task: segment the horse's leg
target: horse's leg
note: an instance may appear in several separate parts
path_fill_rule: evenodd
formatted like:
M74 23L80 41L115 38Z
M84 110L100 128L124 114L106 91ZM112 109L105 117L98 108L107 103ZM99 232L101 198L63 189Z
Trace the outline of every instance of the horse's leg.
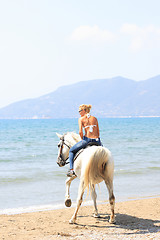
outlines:
M97 195L95 189L95 185L93 184L91 188L91 194L94 204L94 212L93 216L96 218L97 218L101 215L98 214L97 203L96 204Z
M111 223L115 223L114 206L115 208L115 197L113 193L113 181L108 179L104 181L106 182L105 183L107 187L109 194L109 200L111 209L111 213L109 222Z
M75 176L71 177L68 177L66 181L66 188L65 203L66 207L70 207L72 203L72 202L70 198L70 188L71 182L77 177Z
M77 216L78 211L80 206L81 206L83 200L84 188L84 181L81 180L80 183L79 188L77 201L77 205L74 213L72 217L69 222L71 224L75 223Z

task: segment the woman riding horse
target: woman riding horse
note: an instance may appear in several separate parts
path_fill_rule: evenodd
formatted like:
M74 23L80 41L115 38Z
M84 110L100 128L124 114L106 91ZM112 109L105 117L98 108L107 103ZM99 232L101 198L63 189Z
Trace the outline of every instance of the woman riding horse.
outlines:
M78 123L79 125L79 134L82 140L74 145L71 149L70 147L69 156L70 166L70 170L68 171L67 176L70 177L75 176L75 173L73 169L73 162L75 154L81 149L86 147L88 143L93 142L95 142L102 146L99 135L99 128L98 121L96 117L90 115L90 110L92 106L90 105L83 104L79 106L79 113L81 116L79 119ZM84 127L85 134L83 137L83 129Z

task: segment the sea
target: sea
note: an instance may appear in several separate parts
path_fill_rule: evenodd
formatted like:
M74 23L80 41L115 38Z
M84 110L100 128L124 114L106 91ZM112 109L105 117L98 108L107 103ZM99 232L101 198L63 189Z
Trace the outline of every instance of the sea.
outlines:
M62 134L68 132L78 132L78 119L74 119L34 119L12 120L0 120L0 214L16 214L26 212L40 211L64 208L66 171L68 171L69 165L60 168L56 163L58 150L57 145L59 141L56 132ZM160 117L154 117L146 118L140 117L138 118L111 118L99 119L100 136L103 145L111 151L114 158L115 169L114 172L114 193L117 201L123 201L143 198L160 197ZM108 192L103 181L96 187L98 203L108 203ZM73 207L76 205L76 200L78 191L79 179L77 178L71 183L71 195ZM89 195L83 204L93 204Z

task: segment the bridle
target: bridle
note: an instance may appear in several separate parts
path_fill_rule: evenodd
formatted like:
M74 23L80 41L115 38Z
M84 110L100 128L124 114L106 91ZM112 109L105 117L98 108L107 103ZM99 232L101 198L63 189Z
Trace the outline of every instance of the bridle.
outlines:
M67 161L69 157L68 156L65 160L64 158L63 160L62 151L64 145L70 150L71 147L68 143L67 145L64 139L64 134L60 139L60 141L58 145L58 148L60 148L58 158L57 163L60 167L65 166L63 165L70 163L68 162Z

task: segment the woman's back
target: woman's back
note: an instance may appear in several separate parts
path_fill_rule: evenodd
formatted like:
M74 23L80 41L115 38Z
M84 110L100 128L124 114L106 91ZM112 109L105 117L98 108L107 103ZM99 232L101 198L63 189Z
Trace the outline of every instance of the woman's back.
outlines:
M99 138L99 128L97 119L93 116L89 115L91 114L88 114L84 115L81 119L83 128L85 129L85 136L89 138Z

